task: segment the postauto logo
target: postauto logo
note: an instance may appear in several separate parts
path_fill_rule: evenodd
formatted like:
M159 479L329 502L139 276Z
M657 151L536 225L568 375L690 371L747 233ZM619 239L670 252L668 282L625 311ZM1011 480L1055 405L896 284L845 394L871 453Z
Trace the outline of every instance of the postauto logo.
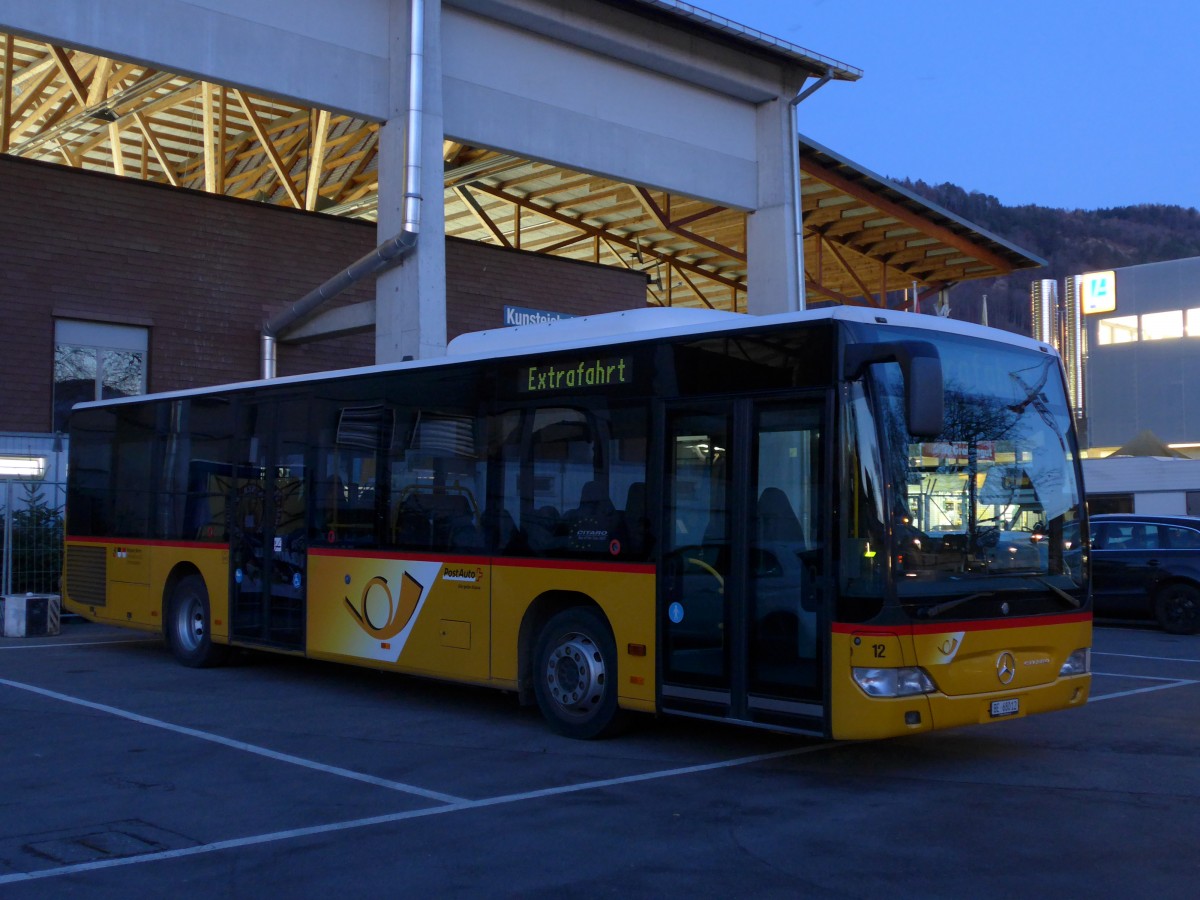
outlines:
M401 632L412 618L423 591L423 585L405 571L401 576L399 588L394 596L391 586L383 576L375 576L366 582L357 603L345 596L346 606L364 632L379 641L389 641Z

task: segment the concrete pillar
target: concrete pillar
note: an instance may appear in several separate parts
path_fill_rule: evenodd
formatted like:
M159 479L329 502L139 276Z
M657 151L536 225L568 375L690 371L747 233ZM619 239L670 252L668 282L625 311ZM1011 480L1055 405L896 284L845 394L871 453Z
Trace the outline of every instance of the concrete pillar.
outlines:
M797 141L789 105L793 92L757 106L756 117L758 199L757 209L749 216L747 225L748 263L747 311L752 314L763 315L801 309L802 295L798 273L802 270L801 249L796 234L795 182L798 177L795 159Z
M376 361L380 363L444 355L447 336L442 145L443 126L440 0L424 0L424 65L421 126L422 159L419 190L422 198L420 231L416 248L401 265L382 274L376 281ZM390 34L390 117L380 130L378 239L381 244L403 229L405 151L409 88L409 2L398 0L392 3Z

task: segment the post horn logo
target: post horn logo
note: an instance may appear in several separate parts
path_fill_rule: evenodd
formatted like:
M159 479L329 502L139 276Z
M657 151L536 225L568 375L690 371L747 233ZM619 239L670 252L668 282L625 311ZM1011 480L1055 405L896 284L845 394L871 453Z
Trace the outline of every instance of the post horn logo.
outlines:
M403 575L397 598L393 598L392 592L387 580L381 576L372 577L364 586L360 600L357 606L346 596L345 601L347 607L363 630L372 637L382 641L390 640L402 631L412 617L424 587L406 571Z

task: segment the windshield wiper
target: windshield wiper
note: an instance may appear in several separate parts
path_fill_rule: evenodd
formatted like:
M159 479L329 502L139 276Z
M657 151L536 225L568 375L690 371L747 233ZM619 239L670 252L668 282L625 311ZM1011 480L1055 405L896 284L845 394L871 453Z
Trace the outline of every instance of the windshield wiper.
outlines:
M1051 590L1074 608L1080 608L1082 604L1080 600L1055 585L1046 579L1039 577L1035 577L1035 580Z
M972 600L994 596L994 591L974 593L952 600L918 609L916 614L920 618L932 618Z

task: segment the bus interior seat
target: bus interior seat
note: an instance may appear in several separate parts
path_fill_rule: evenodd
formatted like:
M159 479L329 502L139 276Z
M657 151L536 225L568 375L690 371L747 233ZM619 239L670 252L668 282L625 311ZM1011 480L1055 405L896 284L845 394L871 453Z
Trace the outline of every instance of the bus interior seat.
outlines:
M620 515L619 528L628 544L630 553L640 555L648 548L650 540L650 524L646 512L646 484L640 481L629 484L624 509Z
M395 527L396 541L401 544L441 550L482 546L471 497L464 492L434 491L411 491L397 508Z
M573 523L585 519L604 521L611 519L615 512L614 506L600 482L596 481L589 481L583 486L578 506L565 517L567 521Z
M530 551L534 553L545 552L557 546L560 521L559 511L555 507L547 505L522 516L522 530L525 535Z

